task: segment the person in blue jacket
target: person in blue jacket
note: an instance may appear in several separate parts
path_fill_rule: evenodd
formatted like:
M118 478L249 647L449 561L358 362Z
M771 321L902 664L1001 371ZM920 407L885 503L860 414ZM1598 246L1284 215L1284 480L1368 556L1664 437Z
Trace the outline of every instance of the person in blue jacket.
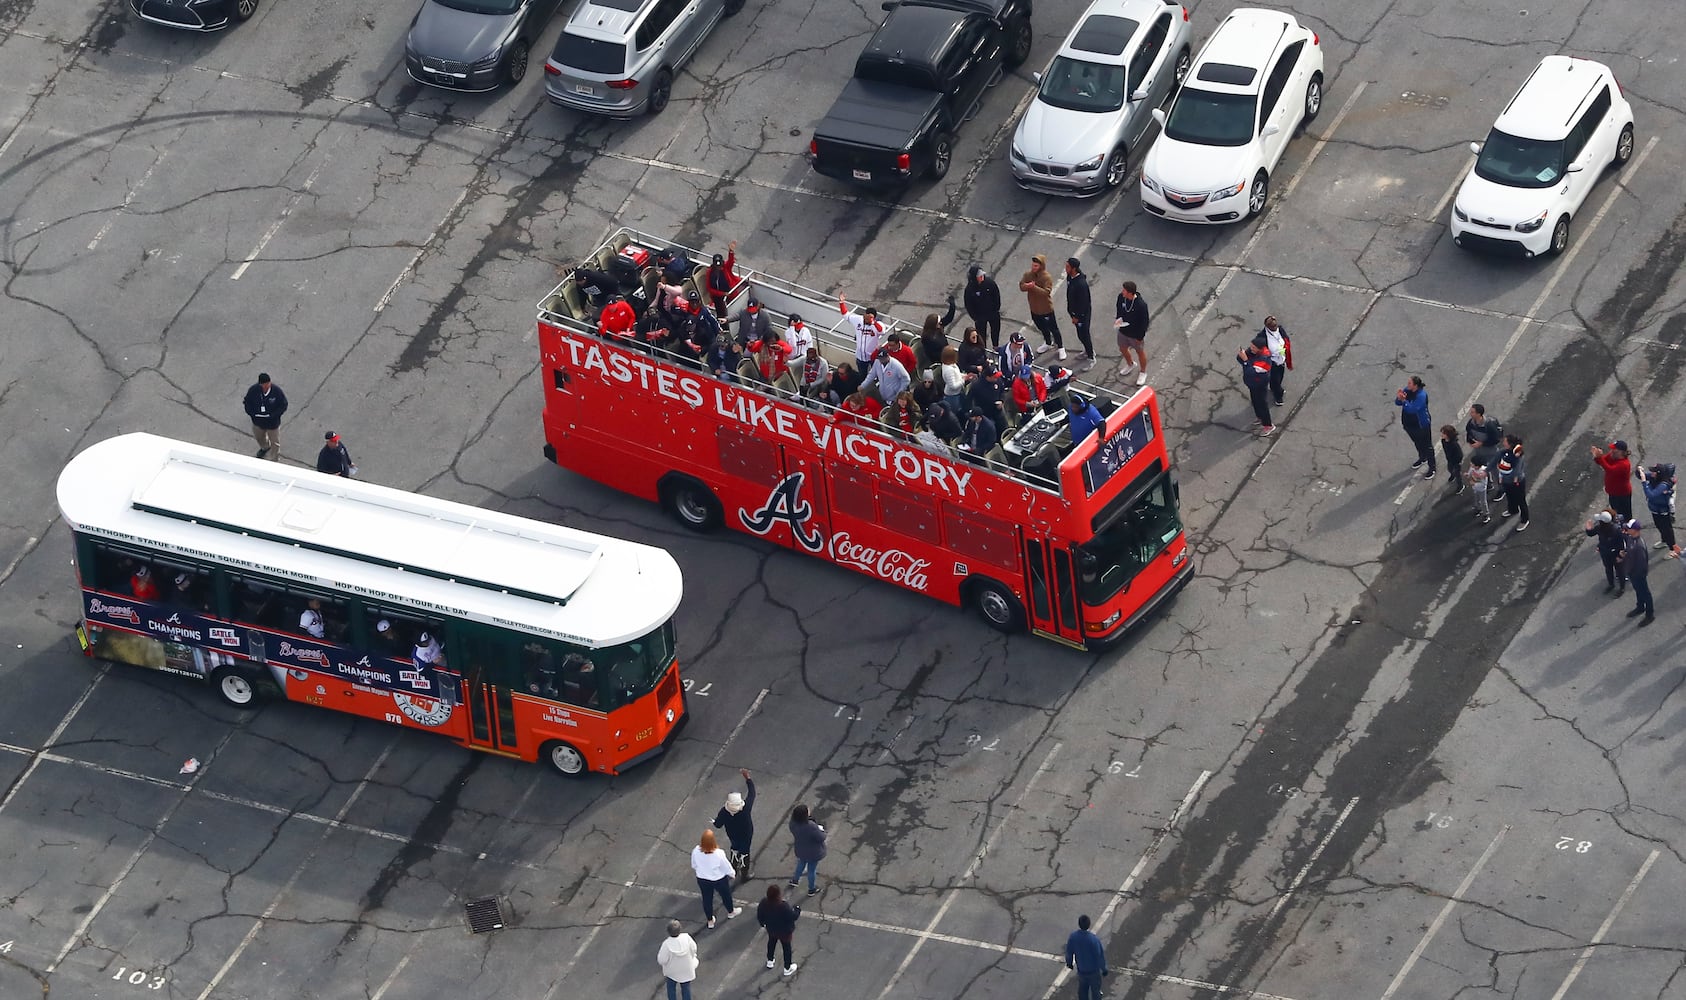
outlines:
M1412 376L1405 387L1396 392L1395 405L1401 407L1401 424L1417 449L1417 459L1411 466L1412 470L1427 466L1423 479L1432 481L1437 471L1433 443L1426 385L1420 377Z
M1078 921L1078 928L1068 936L1064 956L1066 966L1077 974L1079 989L1079 1000L1099 1000L1102 995L1102 977L1110 973L1106 960L1103 942L1090 930L1091 922L1087 915L1081 915Z
M1077 445L1081 443L1091 434L1104 425L1104 418L1096 407L1089 401L1074 393L1069 397L1069 426L1072 444Z

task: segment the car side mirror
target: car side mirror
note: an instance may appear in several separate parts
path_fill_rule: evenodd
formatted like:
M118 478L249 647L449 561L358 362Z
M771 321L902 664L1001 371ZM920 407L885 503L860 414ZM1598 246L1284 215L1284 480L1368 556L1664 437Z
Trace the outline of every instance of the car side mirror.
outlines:
M881 5L881 9L889 12L899 5L897 0L885 0Z
M1042 75L1040 71L1034 71L1031 75L1034 82L1039 85L1042 81Z
M1565 172L1570 174L1584 171L1584 166L1580 164L1572 164L1566 168Z
M1261 136L1268 137L1280 133L1280 127L1274 123L1266 125L1261 132Z
M1130 95L1131 102L1139 102L1147 99L1150 95L1148 89L1144 87L1138 89Z
M1478 156L1481 154L1484 144L1480 142L1471 142L1468 147L1473 154Z
M1162 128L1165 126L1167 117L1165 111L1161 108L1156 107L1152 110L1151 114L1153 118Z

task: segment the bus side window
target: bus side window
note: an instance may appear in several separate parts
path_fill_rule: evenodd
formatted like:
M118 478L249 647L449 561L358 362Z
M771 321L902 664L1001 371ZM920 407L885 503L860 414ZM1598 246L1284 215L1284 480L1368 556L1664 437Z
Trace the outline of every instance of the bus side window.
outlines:
M344 600L330 594L300 589L291 589L287 594L285 618L289 621L281 627L301 635L335 643L346 643L350 627L350 609Z
M137 558L103 543L95 543L92 547L92 565L82 567L84 587L132 596L131 577L140 564Z
M280 587L265 581L241 576L234 576L230 579L232 598L232 615L237 620L269 628L293 631L297 629L297 619L287 622L284 594Z
M157 581L163 603L201 613L209 613L213 610L214 596L213 583L209 572L196 566L180 563L159 561L154 563L153 572L157 574Z
M376 655L389 658L412 660L419 637L425 633L443 641L443 627L441 622L424 618L409 612L367 603L363 607L368 646Z
M593 660L578 652L571 652L564 659L561 666L562 684L562 699L570 704L593 708L597 707L600 701L600 675Z

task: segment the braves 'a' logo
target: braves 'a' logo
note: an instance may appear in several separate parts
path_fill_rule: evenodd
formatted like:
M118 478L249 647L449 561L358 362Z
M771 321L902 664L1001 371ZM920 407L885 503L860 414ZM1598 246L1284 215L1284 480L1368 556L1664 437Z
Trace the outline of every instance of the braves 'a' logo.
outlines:
M819 553L824 549L824 539L818 528L810 527L807 522L813 517L813 506L800 496L806 473L796 472L788 475L775 486L760 509L752 513L740 508L739 517L746 530L764 536L779 522L787 523L797 541L810 552Z

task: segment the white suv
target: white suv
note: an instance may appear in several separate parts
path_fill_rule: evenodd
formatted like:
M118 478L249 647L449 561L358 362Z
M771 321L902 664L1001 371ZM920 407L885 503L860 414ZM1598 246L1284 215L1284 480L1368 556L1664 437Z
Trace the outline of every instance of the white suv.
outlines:
M1605 166L1626 164L1634 149L1633 112L1611 70L1599 62L1553 54L1542 60L1498 118L1484 143L1471 143L1477 159L1453 203L1450 231L1459 247L1531 257L1561 251L1567 246L1571 221Z
M1297 127L1315 118L1322 106L1324 60L1318 36L1286 12L1240 7L1222 23L1197 56L1168 114L1155 108L1153 113L1164 129L1145 157L1140 180L1142 207L1162 217L1186 223L1221 224L1260 214L1269 199L1269 178Z

